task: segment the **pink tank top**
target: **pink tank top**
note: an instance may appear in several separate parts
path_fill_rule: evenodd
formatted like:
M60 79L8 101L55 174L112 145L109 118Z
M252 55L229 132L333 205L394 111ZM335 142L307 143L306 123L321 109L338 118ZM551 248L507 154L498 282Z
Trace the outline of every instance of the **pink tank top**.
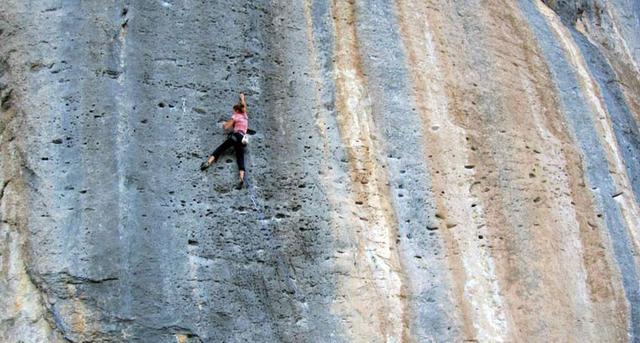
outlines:
M234 124L233 131L241 133L246 136L246 132L248 128L248 118L246 113L238 114L240 113L234 113L232 116L233 121L234 119Z

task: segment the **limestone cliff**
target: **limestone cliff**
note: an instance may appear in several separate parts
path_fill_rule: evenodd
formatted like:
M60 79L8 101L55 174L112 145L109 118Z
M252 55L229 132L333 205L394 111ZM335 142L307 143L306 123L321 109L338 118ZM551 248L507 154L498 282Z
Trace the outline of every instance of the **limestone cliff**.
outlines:
M468 0L350 0L250 1L142 0L36 1L4 0L0 5L0 342L502 342L640 342L640 2L624 0ZM250 126L257 131L248 148L248 189L235 190L236 170L233 154L226 155L205 174L199 165L225 137L215 123L227 118L240 91L248 95Z

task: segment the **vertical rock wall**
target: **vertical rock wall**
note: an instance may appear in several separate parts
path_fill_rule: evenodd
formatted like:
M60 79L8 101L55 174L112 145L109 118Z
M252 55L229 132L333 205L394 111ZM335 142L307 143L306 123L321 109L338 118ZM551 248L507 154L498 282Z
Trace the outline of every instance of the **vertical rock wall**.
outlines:
M0 342L94 342L391 341L605 341L634 342L640 340L640 101L640 7L633 1L392 1L151 1L6 1L0 5L0 184L0 306ZM247 93L251 129L256 130L247 151L248 189L234 190L237 168L231 151L204 174L197 167L226 136L214 124L226 118L240 91Z

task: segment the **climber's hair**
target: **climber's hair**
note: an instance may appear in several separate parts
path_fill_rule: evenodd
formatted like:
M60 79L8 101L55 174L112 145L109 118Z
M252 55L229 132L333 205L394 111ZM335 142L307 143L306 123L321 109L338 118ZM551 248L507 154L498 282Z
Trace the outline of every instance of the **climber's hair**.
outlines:
M239 113L244 113L244 106L241 104L237 104L233 106L233 108L234 112Z

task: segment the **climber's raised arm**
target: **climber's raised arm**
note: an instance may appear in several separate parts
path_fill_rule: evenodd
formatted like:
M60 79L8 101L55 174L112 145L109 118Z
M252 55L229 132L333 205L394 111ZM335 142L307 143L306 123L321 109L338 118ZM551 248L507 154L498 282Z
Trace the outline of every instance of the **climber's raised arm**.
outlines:
M248 114L247 107L245 100L245 98L244 93L240 93L239 98L240 98L240 102L242 105L244 109L244 113L247 114Z

